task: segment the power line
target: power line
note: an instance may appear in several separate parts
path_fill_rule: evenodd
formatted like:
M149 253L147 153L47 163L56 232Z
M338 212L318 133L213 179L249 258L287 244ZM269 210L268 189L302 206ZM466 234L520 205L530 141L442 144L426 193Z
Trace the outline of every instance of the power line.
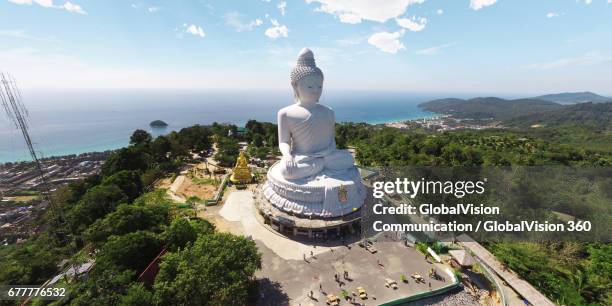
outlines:
M17 85L16 81L11 75L0 72L0 100L6 115L10 121L14 123L15 127L20 130L28 148L31 157L35 164L41 184L40 185L42 189L41 195L44 201L48 202L52 217L55 223L52 230L60 243L64 242L66 237L63 233L63 225L64 220L60 209L50 197L50 188L44 170L43 166L35 151L29 132L28 120L29 116L29 112L22 101L22 95L20 90Z

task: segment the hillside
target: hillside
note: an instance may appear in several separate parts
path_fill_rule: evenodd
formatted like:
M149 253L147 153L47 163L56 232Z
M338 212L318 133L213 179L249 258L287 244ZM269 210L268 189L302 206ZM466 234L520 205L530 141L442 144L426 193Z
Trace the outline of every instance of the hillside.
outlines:
M534 114L523 115L512 118L504 122L507 126L528 127L539 124L547 126L576 125L587 126L601 130L612 129L612 103L590 103L584 103L564 106L560 109Z
M419 104L422 109L433 112L452 115L458 118L483 119L491 119L504 121L520 115L526 115L544 112L562 108L562 105L553 102L531 99L523 99L509 100L493 97L479 98L481 97L467 100L451 98L435 100Z
M502 122L504 126L526 128L536 125L555 127L565 125L577 125L602 130L612 130L612 102L604 103L592 103L594 102L564 105L553 102L535 99L523 99L509 100L493 97L486 98L475 98L466 100L453 98L435 100L423 103L419 105L422 109L433 112L450 115L460 119L471 119L483 121L491 120Z
M531 98L532 99L542 100L562 104L573 104L590 102L597 103L612 102L612 98L603 96L590 92L569 92L565 93L551 94L543 95Z

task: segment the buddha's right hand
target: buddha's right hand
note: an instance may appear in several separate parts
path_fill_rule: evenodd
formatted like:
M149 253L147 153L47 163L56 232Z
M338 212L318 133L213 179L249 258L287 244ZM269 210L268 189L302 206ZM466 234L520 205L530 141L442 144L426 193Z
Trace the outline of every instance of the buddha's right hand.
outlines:
M283 158L285 165L286 170L290 173L297 165L293 156L289 155L288 156L284 156Z

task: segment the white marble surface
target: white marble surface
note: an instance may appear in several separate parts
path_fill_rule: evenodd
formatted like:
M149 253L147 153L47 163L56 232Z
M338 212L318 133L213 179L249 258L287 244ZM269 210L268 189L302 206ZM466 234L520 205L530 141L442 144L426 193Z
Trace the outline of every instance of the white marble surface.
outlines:
M263 193L268 201L281 210L298 215L331 218L346 215L360 208L366 197L366 188L362 183L358 170L354 167L348 170L340 172L335 172L331 170L325 170L314 176L297 180L286 180L279 174L280 168L277 163L268 171L268 179L263 187ZM339 195L343 187L346 193L345 201Z
M264 194L269 201L278 208L288 212L306 216L325 217L338 217L349 213L361 207L366 196L365 190L351 154L347 151L337 149L335 141L335 112L327 106L319 104L319 99L322 93L324 76L315 63L314 54L308 49L304 49L300 53L291 75L291 83L294 89L295 103L281 109L278 113L279 148L283 156L280 162L269 169L267 181L263 188Z

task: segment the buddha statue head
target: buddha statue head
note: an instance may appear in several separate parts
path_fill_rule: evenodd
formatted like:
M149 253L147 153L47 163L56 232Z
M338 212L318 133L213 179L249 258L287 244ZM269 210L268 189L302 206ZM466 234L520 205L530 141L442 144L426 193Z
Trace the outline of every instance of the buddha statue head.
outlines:
M290 78L293 89L296 102L302 104L313 104L319 102L319 99L322 93L322 89L324 77L322 72L316 65L313 53L310 49L304 48L298 56L296 65L291 72Z

